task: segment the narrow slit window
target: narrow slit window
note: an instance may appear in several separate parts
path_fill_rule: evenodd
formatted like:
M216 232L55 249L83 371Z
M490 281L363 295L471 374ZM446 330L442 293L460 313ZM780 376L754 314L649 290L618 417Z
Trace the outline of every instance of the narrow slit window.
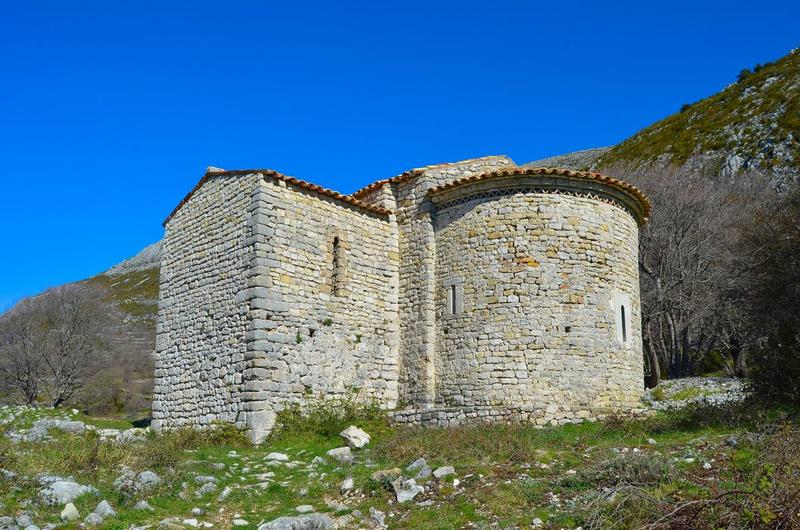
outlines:
M339 293L341 270L341 257L340 255L341 251L340 240L338 236L333 238L332 251L332 262L331 285L333 295L338 295Z
M456 314L457 310L457 288L455 284L450 286L450 314Z
M621 328L622 342L625 343L627 342L627 328L625 306L621 304L620 308L621 324Z

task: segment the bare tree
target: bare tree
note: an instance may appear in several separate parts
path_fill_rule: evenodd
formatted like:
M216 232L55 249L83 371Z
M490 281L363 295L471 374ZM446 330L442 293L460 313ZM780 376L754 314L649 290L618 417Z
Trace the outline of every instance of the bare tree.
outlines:
M749 333L742 313L736 310L741 298L735 291L750 267L735 263L740 251L735 246L735 234L751 224L757 212L765 206L770 188L756 175L746 175L733 182L712 174L700 174L686 168L679 168L618 166L607 171L640 187L650 198L653 204L652 218L642 231L640 238L639 261L642 292L643 340L646 364L649 368L646 384L650 387L658 385L661 369L670 377L681 377L693 372L696 362L716 350L724 350L732 356L735 371L742 375L746 369L745 356Z
M0 369L7 379L7 384L21 394L27 403L33 403L44 394L51 406L57 407L73 396L95 369L102 364L107 348L102 339L102 333L107 320L107 311L102 301L102 291L82 282L52 289L36 297L23 301L2 317L0 328Z
M20 302L0 318L0 372L4 389L18 396L26 404L31 405L35 403L41 392L43 358L47 341L46 327L38 299L28 299Z

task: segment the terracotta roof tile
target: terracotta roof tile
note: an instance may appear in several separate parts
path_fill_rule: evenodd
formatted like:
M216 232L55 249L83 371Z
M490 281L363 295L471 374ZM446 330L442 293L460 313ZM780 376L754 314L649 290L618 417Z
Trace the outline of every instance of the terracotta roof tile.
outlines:
M358 190L351 195L354 197L359 197L387 183L398 183L417 176L428 170L432 170L481 160L485 160L495 158L505 158L504 155L488 155L490 156L481 157L454 162L448 162L435 164L409 170L391 178L383 179L372 183Z
M531 175L555 175L596 181L601 182L626 193L633 197L642 207L644 213L641 222L645 222L649 219L652 209L651 202L643 192L636 187L622 180L595 172L576 171L551 167L516 167L512 168L494 171L467 177L430 189L428 194L434 194L470 183L501 177Z
M243 170L219 171L207 172L198 183L173 210L161 225L166 225L172 218L193 195L197 191L211 178L221 176L234 176L241 175L258 174L291 184L299 187L337 200L367 211L381 215L389 215L391 212L381 207L366 203L350 195L344 195L340 193L294 177L284 175L276 171L269 169L247 169Z

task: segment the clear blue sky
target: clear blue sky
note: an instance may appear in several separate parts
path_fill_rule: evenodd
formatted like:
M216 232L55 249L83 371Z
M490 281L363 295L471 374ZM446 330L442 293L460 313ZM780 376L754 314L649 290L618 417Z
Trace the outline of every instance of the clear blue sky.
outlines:
M800 2L611 2L607 3L504 1L316 3L290 2L43 2L6 0L0 14L0 157L4 177L0 195L0 308L49 286L94 275L162 237L160 222L211 165L232 168L268 167L348 193L374 180L417 166L490 154L507 154L520 163L568 151L614 144L652 122L726 86L741 69L778 58L800 43Z

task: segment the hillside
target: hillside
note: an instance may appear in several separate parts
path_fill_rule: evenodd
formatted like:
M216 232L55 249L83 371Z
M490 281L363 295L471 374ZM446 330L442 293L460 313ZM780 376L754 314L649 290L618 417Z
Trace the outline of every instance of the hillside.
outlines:
M648 127L611 149L592 164L594 168L607 167L622 161L641 163L658 162L717 170L729 176L740 170L752 169L771 172L780 179L796 179L800 173L800 52L796 49L775 62L757 66L752 70L743 70L739 75L739 79L718 93L692 104L686 105L678 112Z

